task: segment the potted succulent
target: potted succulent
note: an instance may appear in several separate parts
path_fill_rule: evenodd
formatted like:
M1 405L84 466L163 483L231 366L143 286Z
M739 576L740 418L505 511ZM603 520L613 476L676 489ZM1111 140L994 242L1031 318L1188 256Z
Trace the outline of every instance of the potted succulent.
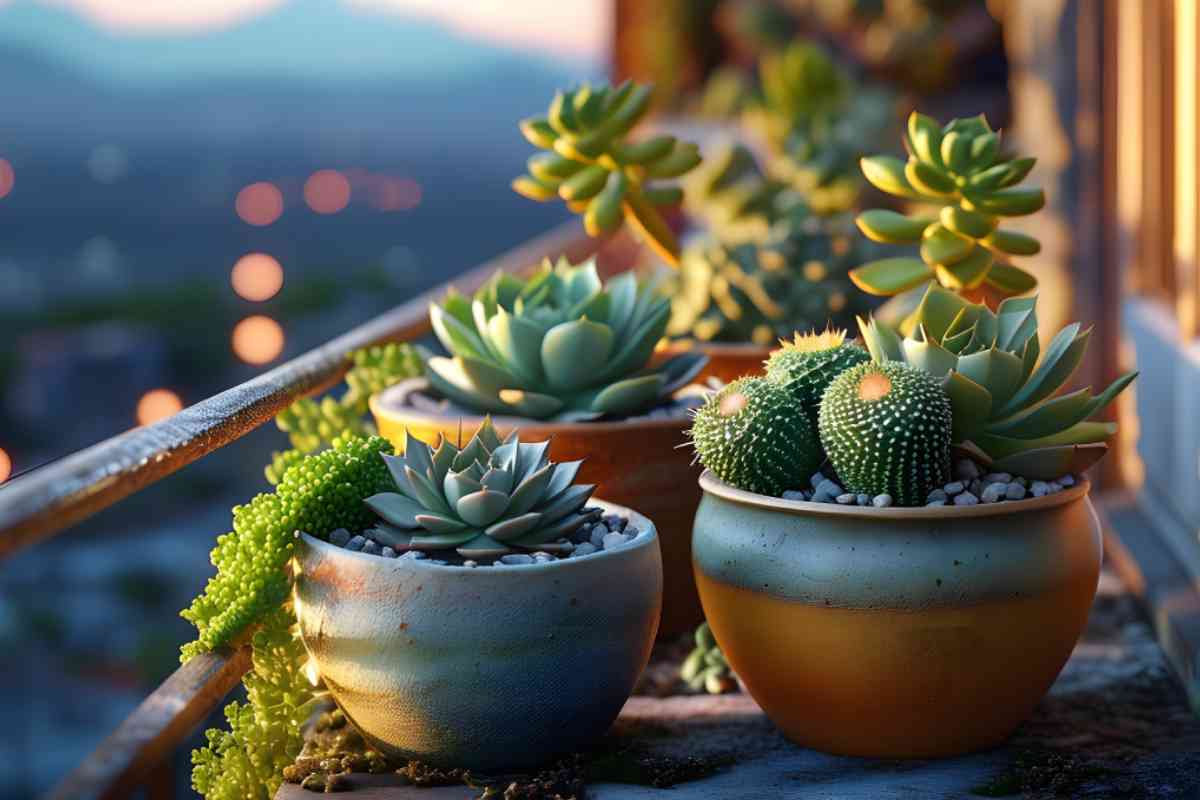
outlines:
M603 285L592 261L577 266L561 261L545 265L527 280L500 272L470 300L454 292L429 309L435 333L451 356L428 359L425 378L405 381L373 397L369 403L380 433L404 451L415 439L434 444L439 438L455 441L460 429L477 427L489 413L502 436L520 427L528 437L553 440L551 456L567 463L587 458L578 475L612 502L638 509L655 520L662 537L665 571L664 635L693 627L700 617L690 560L690 525L700 491L679 481L680 474L698 474L690 455L678 447L699 397L678 396L704 365L702 353L682 352L652 365L648 365L668 322L669 301L628 271Z
M1038 339L1035 298L1009 298L993 309L931 283L911 320L907 337L875 320L860 320L865 350L835 333L802 337L771 355L765 377L739 379L712 396L697 413L690 436L706 470L692 539L696 576L707 618L729 664L770 717L796 742L831 753L881 757L934 757L973 751L1000 743L1026 717L1057 676L1084 626L1097 584L1101 557L1100 532L1082 472L1104 454L1116 425L1090 420L1135 378L1126 374L1097 397L1085 390L1058 395L1084 356L1089 333L1071 324L1043 347Z
M550 442L522 443L514 430L503 441L487 419L465 444L442 439L435 448L410 437L404 456L383 455L393 486L364 499L378 520L356 537L337 529L322 537L301 534L294 602L301 636L326 688L368 743L386 755L484 771L534 766L584 747L610 727L648 660L662 604L662 566L655 526L630 509L590 499L594 486L574 483L582 463L549 461ZM605 520L603 536L592 544L596 527Z

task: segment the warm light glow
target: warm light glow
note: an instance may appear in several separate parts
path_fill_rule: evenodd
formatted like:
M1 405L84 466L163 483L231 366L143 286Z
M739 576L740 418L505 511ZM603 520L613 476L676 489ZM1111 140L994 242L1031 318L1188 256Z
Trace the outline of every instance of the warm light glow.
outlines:
M408 178L381 177L371 185L370 194L370 200L372 207L382 211L398 211L409 210L418 206L422 198L422 188L416 181Z
M282 287L284 278L282 267L277 259L265 253L249 253L238 260L231 271L231 283L235 293L244 299L259 302L267 300L277 294Z
M176 393L164 388L158 388L145 393L137 403L136 417L139 425L149 425L178 413L183 407L182 401Z
M0 158L0 198L3 198L11 192L15 183L15 173L10 163L6 160Z
M145 0L53 0L54 4L69 7L104 27L114 30L144 32L183 30L194 31L215 30L229 27L253 18L281 5L285 0L188 0L184 2L149 2Z
M266 316L256 315L245 318L235 326L232 335L232 347L235 354L246 363L257 365L268 363L279 357L284 347L285 337L281 326L274 320Z
M351 188L349 180L339 172L329 169L316 171L306 181L304 187L304 197L310 208L318 214L334 214L344 209L350 201Z
M277 221L283 212L283 197L278 187L269 182L258 182L247 186L239 191L235 203L236 212L243 221L254 226L267 226Z
M12 462L10 457L4 449L0 449L0 483L2 483L10 477L12 472Z

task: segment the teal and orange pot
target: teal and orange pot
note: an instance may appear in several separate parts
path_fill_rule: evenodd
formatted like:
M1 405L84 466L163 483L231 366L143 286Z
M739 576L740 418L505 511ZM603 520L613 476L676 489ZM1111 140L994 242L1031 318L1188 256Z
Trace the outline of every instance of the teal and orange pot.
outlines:
M622 507L593 500L607 512L625 516L641 535L620 548L546 563L471 567L432 563L432 559L386 558L341 548L303 535L294 599L302 639L330 693L365 739L384 754L484 772L535 766L587 746L611 726L647 663L658 625L662 599L662 566L656 529L648 518Z
M704 493L693 527L694 572L707 618L724 654L755 700L788 737L804 746L841 755L894 758L926 758L960 754L999 745L1026 718L1057 677L1084 628L1098 582L1102 552L1100 525L1087 496L1088 482L1042 498L967 507L874 508L785 500L737 490L705 471L699 482Z

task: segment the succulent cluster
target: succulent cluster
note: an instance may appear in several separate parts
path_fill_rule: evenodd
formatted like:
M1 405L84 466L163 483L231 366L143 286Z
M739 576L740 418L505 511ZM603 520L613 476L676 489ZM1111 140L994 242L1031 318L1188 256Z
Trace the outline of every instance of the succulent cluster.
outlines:
M758 240L764 237L782 209L787 208L802 200L794 193L788 196L786 183L766 174L751 151L743 144L725 143L686 179L686 207L689 213L701 218L720 241L727 243Z
M800 40L782 49L765 53L759 60L759 78L762 89L764 109L768 112L768 121L765 126L768 137L781 144L796 131L805 131L827 124L844 110L854 91L853 82L824 48L814 43Z
M596 486L572 483L583 461L551 463L547 455L550 442L521 443L515 430L501 443L489 417L463 447L456 446L443 437L436 449L408 434L403 456L383 456L395 486L364 499L366 505L381 518L369 533L371 538L400 552L412 550L431 551L455 549L464 558L498 557L516 550L568 550L572 547L555 542L571 536L583 525L595 521L600 513L583 510Z
M1004 296L1023 294L1036 287L1036 280L1030 273L1003 260L1012 255L1033 255L1040 251L1040 243L1031 236L997 227L1001 219L1031 214L1043 207L1045 199L1042 189L1017 187L1036 163L1034 158L1007 158L1000 151L1000 134L992 130L983 116L953 120L943 127L929 117L912 112L904 142L909 155L907 161L884 154L861 159L862 174L878 189L903 199L939 207L935 213L902 214L884 209L865 211L856 219L861 231L870 238L883 243L919 245L920 258L893 257L864 264L851 272L854 282L865 291L879 295L895 295L933 280L956 292L973 292L985 285Z
M676 264L680 251L674 235L658 208L680 204L683 191L677 186L650 185L650 181L678 178L701 162L698 146L662 134L634 143L625 141L626 135L644 116L650 105L652 87L627 81L617 87L582 85L575 89L557 93L545 116L522 120L520 127L528 142L547 151L529 158L528 173L512 181L515 191L538 202L562 198L574 212L583 214L586 231L594 237L617 229L623 219L633 225L668 263Z
M733 691L737 688L737 680L713 634L707 622L703 622L696 629L694 635L694 647L680 667L680 677L692 691L705 691L711 694L721 694Z
M1063 328L1043 351L1039 342L1035 298L1007 298L993 311L934 285L929 287L913 317L913 331L906 339L880 322L859 320L862 336L876 362L902 361L931 375L942 384L953 408L953 440L995 471L1048 480L1069 472L1081 472L1105 454L1108 440L1117 432L1115 423L1090 421L1136 378L1136 373L1125 374L1096 396L1088 388L1058 396L1083 359L1091 331L1075 323Z
M433 304L429 312L435 333L453 358L435 357L426 362L431 385L454 403L478 412L563 421L576 421L637 413L666 401L705 365L704 355L685 352L648 368L647 363L666 330L671 303L627 272L603 286L592 261L574 267L562 259L556 265L548 261L527 281L500 272L470 300L452 291L440 305Z

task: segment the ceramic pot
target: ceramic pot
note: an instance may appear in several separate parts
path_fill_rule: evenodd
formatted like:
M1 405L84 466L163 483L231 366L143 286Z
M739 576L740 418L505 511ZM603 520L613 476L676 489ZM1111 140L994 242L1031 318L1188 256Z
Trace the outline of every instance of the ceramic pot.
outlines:
M695 522L693 546L696 577L707 618L726 656L752 696L789 738L804 746L841 755L894 758L950 756L1000 744L1027 717L1058 675L1084 628L1098 581L1102 551L1100 526L1087 496L1088 482L1038 499L963 507L877 509L783 500L736 490L705 471L700 481L704 494Z
M607 730L617 716L649 658L660 613L662 576L658 536L648 518L619 506L599 502L607 511L625 515L644 533L623 547L582 557L530 565L467 567L431 564L429 560L385 558L347 550L304 535L294 596L301 636L334 699L371 745L390 755L483 771L530 767L584 747Z
M575 482L597 484L596 494L618 504L635 508L654 520L660 537L664 568L664 601L660 635L666 638L693 629L703 618L691 568L691 526L701 494L696 482L701 469L693 463L693 452L684 433L691 425L690 415L672 419L642 419L607 422L551 423L528 419L501 416L491 418L501 438L518 427L523 441L551 440L550 459L559 462L586 459ZM429 391L425 379L413 379L401 383L371 398L370 405L379 433L389 439L398 451L403 451L406 429L419 439L433 445L442 434L454 442L460 434L468 438L482 422L483 416L435 415L413 409L406 398L414 391Z

